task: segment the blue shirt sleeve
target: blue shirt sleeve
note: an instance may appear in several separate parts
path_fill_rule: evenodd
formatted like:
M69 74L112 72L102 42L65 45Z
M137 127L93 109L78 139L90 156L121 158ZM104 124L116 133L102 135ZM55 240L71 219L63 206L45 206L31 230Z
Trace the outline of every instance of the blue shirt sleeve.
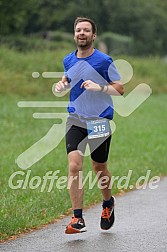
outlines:
M67 72L67 67L65 61L65 57L63 61L64 69L64 76L67 77L68 77Z
M120 74L118 72L117 68L116 68L114 63L112 59L113 58L109 58L108 60L107 58L107 66L104 70L104 78L109 82L111 82L116 81L121 79Z

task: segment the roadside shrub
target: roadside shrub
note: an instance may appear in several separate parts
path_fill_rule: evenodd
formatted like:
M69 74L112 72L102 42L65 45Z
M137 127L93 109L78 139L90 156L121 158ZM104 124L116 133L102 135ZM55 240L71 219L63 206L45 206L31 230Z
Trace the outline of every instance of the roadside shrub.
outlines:
M104 32L106 33L101 34L98 42L102 41L106 45L108 53L110 54L111 53L116 55L121 54L133 55L134 49L134 43L132 38L127 36L125 36L110 32Z

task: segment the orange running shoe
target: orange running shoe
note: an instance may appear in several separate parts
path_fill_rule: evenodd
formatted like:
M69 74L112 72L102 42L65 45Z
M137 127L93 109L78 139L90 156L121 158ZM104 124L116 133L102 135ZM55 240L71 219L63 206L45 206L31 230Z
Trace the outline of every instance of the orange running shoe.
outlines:
M76 218L73 214L72 219L69 224L66 228L65 233L68 234L80 233L88 231L86 229L85 223L83 218Z
M113 225L115 220L114 209L115 203L115 199L113 196L114 201L113 205L109 208L108 207L104 208L103 209L101 217L101 221L100 223L101 229L106 230L110 229Z

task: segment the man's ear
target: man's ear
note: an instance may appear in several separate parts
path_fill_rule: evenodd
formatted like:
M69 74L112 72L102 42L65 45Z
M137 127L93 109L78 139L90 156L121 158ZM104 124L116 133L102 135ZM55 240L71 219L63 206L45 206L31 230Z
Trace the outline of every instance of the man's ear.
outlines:
M94 33L93 36L93 42L96 38L96 33Z
M96 39L96 33L93 34L93 39Z

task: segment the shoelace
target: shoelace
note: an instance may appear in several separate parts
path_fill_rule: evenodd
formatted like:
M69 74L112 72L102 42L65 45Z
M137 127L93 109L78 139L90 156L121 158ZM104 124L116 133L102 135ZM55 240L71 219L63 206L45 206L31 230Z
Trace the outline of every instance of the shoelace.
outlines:
M112 208L109 208L107 207L103 209L102 214L102 218L105 219L107 219L110 223L110 217Z
M78 221L78 220L79 219L74 216L72 216L72 221L71 219L70 224L74 223Z

